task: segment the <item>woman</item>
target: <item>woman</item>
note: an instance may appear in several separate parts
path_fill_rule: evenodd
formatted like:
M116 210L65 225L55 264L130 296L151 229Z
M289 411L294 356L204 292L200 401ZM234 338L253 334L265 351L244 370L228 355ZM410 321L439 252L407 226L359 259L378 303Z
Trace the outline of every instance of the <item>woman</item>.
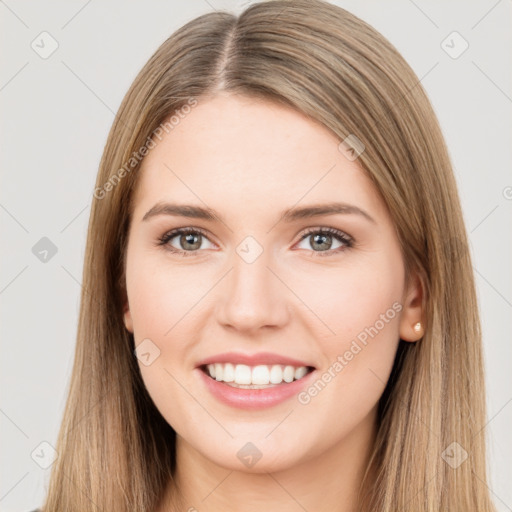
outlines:
M392 45L371 27L343 9L318 0L274 1L254 4L238 17L225 13L210 13L191 21L166 40L141 71L125 97L108 138L97 179L89 226L75 364L44 511L305 510L315 511L494 510L486 483L484 435L485 413L480 325L468 243L452 168L438 122L417 77Z

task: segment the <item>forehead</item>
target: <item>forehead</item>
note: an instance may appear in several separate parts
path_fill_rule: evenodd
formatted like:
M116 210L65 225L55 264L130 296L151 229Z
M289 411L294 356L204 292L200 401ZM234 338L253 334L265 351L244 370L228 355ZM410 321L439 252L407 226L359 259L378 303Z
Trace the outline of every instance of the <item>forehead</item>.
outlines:
M384 214L385 207L372 183L357 162L349 160L338 148L340 139L321 124L290 108L272 102L245 96L223 95L208 99L199 99L197 105L180 118L172 130L164 134L143 160L135 200L135 211L152 206L156 201L167 200L201 203L220 211L236 214L249 209L255 214L288 208L298 203L302 204L324 202L345 201L373 211L375 215Z

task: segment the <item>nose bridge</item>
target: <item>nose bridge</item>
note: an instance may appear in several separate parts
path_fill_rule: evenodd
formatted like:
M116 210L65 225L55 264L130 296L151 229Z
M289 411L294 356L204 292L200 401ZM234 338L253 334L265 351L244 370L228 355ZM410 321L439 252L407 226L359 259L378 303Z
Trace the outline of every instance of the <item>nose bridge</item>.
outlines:
M226 278L226 289L218 313L218 318L221 323L232 326L241 330L254 330L264 326L273 326L282 325L286 320L286 296L282 285L269 268L272 264L270 256L271 251L265 251L257 248L253 241L247 240L239 245L231 260L232 270Z

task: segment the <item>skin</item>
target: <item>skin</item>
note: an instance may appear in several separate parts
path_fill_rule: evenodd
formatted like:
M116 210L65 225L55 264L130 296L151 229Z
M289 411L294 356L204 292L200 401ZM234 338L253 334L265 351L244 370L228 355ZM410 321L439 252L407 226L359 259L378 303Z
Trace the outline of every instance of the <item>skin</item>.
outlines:
M261 99L224 94L204 99L145 156L134 200L126 258L127 301L124 316L125 327L134 334L135 346L148 337L161 353L148 367L139 361L142 378L157 408L177 433L177 469L175 478L181 488L183 510L218 511L291 511L306 510L343 512L357 510L356 495L375 435L376 407L388 379L399 340L416 341L421 336L412 329L421 318L421 286L415 277L405 289L404 263L388 209L358 163L350 160L337 148L341 140L321 125L290 109ZM267 350L313 363L321 377L348 348L359 333L376 322L396 301L402 308L307 405L293 398L267 409L249 412L222 404L208 392L194 369L200 360L222 352L235 351L251 354ZM355 214L326 215L287 223L278 219L284 209L343 200L366 211L376 222ZM146 212L162 201L208 207L222 215L223 222L161 214L142 221ZM185 258L168 250L169 245L185 252L188 246L177 235L165 247L156 243L173 228L202 228L207 234ZM335 228L353 237L355 246L348 248L334 237L316 246L313 235L301 240L306 228ZM263 253L249 265L235 250L250 235L262 246ZM250 440L262 454L262 458L249 469L235 455ZM158 510L171 510L172 489L170 484Z

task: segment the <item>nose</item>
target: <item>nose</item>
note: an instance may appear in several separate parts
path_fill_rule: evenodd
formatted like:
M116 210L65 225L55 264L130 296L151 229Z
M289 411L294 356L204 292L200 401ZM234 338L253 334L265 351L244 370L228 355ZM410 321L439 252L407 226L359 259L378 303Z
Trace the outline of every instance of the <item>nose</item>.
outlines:
M274 268L270 269L269 262L265 252L256 261L249 263L235 254L232 260L232 269L223 281L222 298L217 304L217 320L221 325L246 333L254 333L264 327L270 328L283 327L289 320L289 292L277 276Z

